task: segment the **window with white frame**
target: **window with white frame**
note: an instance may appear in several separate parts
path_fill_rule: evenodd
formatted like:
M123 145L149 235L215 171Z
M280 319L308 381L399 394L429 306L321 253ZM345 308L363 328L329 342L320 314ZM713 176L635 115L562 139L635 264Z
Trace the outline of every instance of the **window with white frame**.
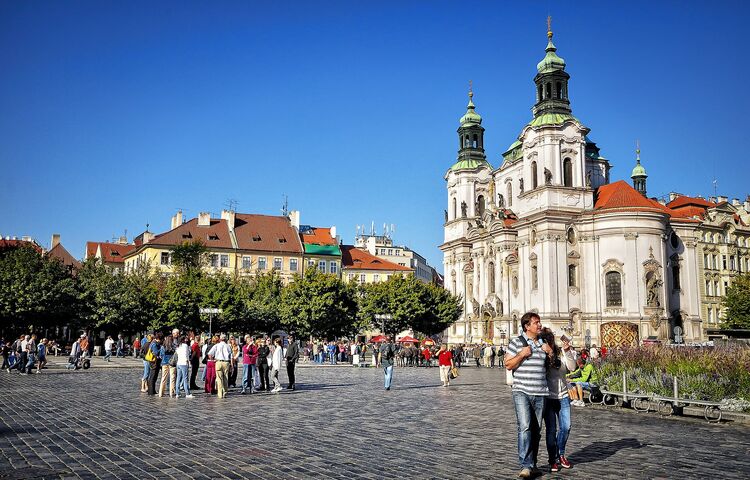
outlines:
M161 252L161 256L160 261L161 265L171 265L171 254L168 252Z
M282 270L282 258L278 257L275 257L273 263L273 268L276 270Z
M266 257L258 257L258 269L261 270L266 270L267 268L267 261Z
M326 271L326 261L324 260L319 260L318 263L318 269L321 273L325 273Z
M310 258L309 260L308 258L308 267L314 267L315 265L315 259Z
M366 274L362 273L359 278L360 283L364 284L366 281Z
M289 262L290 271L295 272L299 271L298 270L298 259L294 258L291 258Z
M210 254L209 257L210 266L215 268L218 267L219 263L219 256L216 254Z
M349 273L348 275L348 279L349 281L353 281L355 276L355 274L353 273Z
M336 261L330 261L329 266L329 272L332 274L337 274L338 272L338 265Z
M220 265L222 268L226 268L229 267L229 255L227 254L221 254L220 257Z
M242 259L242 269L248 270L251 269L252 263L252 261L251 256L243 256Z

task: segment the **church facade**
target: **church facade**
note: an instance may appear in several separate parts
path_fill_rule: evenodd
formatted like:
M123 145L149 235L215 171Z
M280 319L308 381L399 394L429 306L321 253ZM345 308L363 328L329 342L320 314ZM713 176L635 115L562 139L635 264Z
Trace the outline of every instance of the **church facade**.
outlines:
M444 333L448 343L506 343L520 332L520 318L526 311L538 312L544 324L573 338L575 343L612 346L638 343L651 337L665 341L672 339L694 342L703 340L696 249L700 220L679 213L646 196L646 171L640 163L639 151L631 182L610 180L610 164L589 136L589 128L572 114L568 92L569 76L549 33L545 56L537 66L533 117L503 154L502 164L496 168L487 161L484 149L484 129L470 91L468 107L458 129L459 149L456 163L446 172L447 194L443 242L445 287L465 300L463 316Z

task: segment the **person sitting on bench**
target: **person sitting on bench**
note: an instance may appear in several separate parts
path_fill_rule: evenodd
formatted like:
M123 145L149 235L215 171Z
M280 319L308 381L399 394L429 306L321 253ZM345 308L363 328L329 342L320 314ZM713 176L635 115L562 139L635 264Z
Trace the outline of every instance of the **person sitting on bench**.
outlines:
M597 377L595 369L591 362L587 362L581 357L576 357L576 363L578 367L575 371L568 374L567 377L571 382L569 385L569 393L572 400L570 405L579 406L585 406L583 399L583 390L591 391L591 387L597 383Z

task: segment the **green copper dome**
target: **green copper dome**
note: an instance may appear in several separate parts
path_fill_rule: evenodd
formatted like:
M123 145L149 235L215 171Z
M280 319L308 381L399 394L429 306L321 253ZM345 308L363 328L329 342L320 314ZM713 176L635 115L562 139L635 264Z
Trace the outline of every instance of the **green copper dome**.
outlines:
M564 70L566 65L564 59L560 58L556 53L556 48L552 41L552 33L551 30L548 34L549 40L546 49L546 56L538 63L537 67L538 73L546 73L558 70Z
M473 92L469 92L469 102L467 106L467 111L465 115L461 117L460 122L461 126L472 125L481 125L482 119L480 115L475 111L475 106L472 100Z
M569 120L574 121L580 124L581 123L577 118L570 114L552 113L545 113L534 118L528 125L532 127L544 126L549 125L559 125Z
M632 171L631 177L647 177L647 174L645 168L638 162L634 169Z
M450 171L469 170L473 170L478 168L482 166L490 167L489 163L485 160L471 159L463 159L455 163L450 169Z

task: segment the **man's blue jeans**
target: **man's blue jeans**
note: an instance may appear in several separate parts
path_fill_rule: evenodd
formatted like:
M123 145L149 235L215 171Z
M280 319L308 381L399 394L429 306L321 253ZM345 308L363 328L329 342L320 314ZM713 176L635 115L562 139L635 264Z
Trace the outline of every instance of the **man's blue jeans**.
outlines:
M257 365L253 364L243 364L242 391L250 390L252 392L256 388L254 384L254 380L257 375Z
M385 366L383 367L384 373L384 386L386 389L390 389L393 373L393 366L391 365L389 366Z
M552 464L559 461L560 457L565 455L565 449L571 427L570 400L567 396L561 399L547 399L544 414L544 418L546 433L546 445L548 453L549 463Z
M175 390L175 396L179 396L180 387L182 387L186 396L190 394L189 383L189 372L188 365L177 365L177 374Z
M104 360L109 362L111 358L112 354L112 351L110 350L105 350L105 355Z
M532 396L519 391L513 391L512 395L517 419L518 443L518 449L519 461L522 468L535 468L537 463L538 448L541 435L541 426L546 398L545 396Z

